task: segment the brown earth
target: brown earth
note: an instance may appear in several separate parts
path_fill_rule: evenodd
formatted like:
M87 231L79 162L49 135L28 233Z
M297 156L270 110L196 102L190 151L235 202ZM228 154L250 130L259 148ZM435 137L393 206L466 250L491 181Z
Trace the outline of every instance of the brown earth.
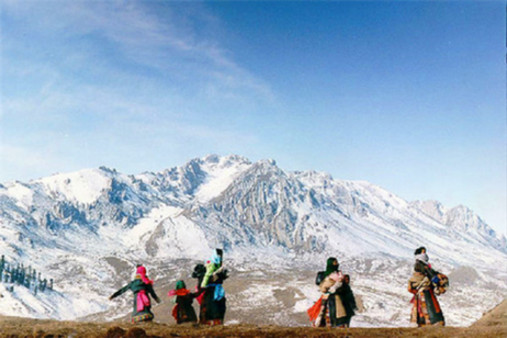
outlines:
M481 327L507 327L507 300L504 301L491 310L483 314L483 317L472 325L472 327L480 328ZM507 338L507 335L503 336Z
M0 316L0 337L95 337L99 338L142 337L436 337L507 337L507 299L486 314L481 319L469 327L438 327L416 328L361 328L339 329L300 327L282 327L270 325L263 326L249 325L232 325L212 327L207 327L187 325L170 325L158 323L146 323L138 325L122 322L110 322L106 323L88 322L41 320Z

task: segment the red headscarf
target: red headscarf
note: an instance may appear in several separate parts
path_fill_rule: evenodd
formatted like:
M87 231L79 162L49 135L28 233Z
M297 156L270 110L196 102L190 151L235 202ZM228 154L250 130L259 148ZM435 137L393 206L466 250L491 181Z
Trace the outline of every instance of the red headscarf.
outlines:
M147 278L146 273L146 268L143 266L138 266L137 269L137 274L141 277L142 281L146 284L153 284L153 281Z

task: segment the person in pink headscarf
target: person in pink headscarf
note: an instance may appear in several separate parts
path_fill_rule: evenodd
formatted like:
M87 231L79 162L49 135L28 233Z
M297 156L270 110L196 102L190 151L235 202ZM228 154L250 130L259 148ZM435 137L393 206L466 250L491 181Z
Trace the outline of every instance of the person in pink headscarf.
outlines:
M136 275L133 281L126 285L109 297L110 301L111 300L129 290L131 290L134 294L133 308L132 319L132 323L136 323L144 321L150 321L155 317L151 311L151 305L150 296L154 298L160 304L160 300L153 289L153 281L148 278L146 274L146 269L143 265L138 265L136 271Z

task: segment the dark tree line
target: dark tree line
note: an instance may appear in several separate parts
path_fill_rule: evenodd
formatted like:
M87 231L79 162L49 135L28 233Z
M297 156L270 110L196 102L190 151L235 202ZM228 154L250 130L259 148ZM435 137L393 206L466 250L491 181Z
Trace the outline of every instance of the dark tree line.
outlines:
M0 282L5 283L10 283L11 285L8 289L13 292L14 286L15 285L23 286L33 290L34 296L39 292L44 292L47 290L53 290L53 279L49 279L49 284L46 278L42 279L41 272L38 272L30 266L26 267L22 264L9 263L5 260L5 256L3 254L0 259Z

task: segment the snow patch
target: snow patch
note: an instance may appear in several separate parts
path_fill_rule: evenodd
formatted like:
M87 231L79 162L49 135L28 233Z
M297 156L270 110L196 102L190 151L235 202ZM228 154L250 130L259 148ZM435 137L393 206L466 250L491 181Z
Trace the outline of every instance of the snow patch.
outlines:
M218 196L246 169L252 164L243 162L235 163L231 165L227 158L222 158L218 164L212 166L208 165L203 167L209 170L207 181L201 185L195 195L196 199L201 203L205 203Z
M158 207L153 209L152 209L148 215L140 220L137 225L121 236L120 240L127 246L131 245L135 245L141 241L141 239L152 233L161 222L170 217L174 217L184 209L172 206L162 205ZM117 236L117 231L111 228L111 234Z
M86 204L90 204L96 201L101 195L103 191L107 189L110 184L111 179L104 175L102 171L98 169L88 169L66 174L59 174L55 175L35 181L42 184L51 192L55 194L61 194L68 200L75 202Z
M12 185L8 186L5 192L6 195L16 200L16 204L20 207L25 209L33 204L33 197L34 193L33 190L20 183L15 183Z

